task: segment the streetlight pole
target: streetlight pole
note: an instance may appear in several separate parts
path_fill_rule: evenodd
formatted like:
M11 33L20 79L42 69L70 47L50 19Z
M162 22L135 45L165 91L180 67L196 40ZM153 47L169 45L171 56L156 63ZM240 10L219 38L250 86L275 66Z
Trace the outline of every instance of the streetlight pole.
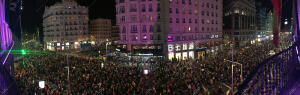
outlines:
M68 76L68 94L70 94L70 88L71 90L70 85L70 78L69 73L70 69L69 71L70 68L69 63L69 58L68 60L69 56L68 54L67 56L67 62L68 68L67 66L68 74L67 72Z
M106 56L108 52L108 50L107 52L108 44L108 39L106 39Z
M234 74L233 70L234 64L233 66L234 60L234 43L232 41L232 95L234 95Z

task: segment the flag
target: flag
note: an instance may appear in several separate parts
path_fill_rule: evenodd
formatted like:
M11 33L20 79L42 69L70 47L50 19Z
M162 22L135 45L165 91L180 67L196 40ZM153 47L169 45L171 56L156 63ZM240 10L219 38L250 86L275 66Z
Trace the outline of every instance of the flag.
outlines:
M273 42L276 48L277 47L278 47L279 42L279 38L280 24L280 20L282 9L282 0L270 0L272 1L274 13L273 18L273 33L274 37L273 38Z

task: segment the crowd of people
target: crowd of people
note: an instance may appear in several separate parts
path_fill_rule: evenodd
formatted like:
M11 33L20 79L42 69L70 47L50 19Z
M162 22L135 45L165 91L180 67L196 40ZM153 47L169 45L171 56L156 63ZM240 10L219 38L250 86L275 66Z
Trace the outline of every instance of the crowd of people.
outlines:
M218 52L217 56L203 60L198 59L184 60L177 60L167 61L160 58L152 58L151 65L150 67L144 66L127 66L119 63L128 62L133 59L125 58L112 58L109 60L105 61L101 59L90 59L53 53L49 54L31 55L25 55L24 60L21 64L17 64L15 72L15 79L20 91L25 95L31 95L35 93L47 93L51 95L69 94L94 95L121 95L125 94L132 95L143 95L147 94L154 95L160 94L161 95L171 94L176 95L194 94L199 95L223 95L230 92L232 80L231 76L232 62L228 61L232 59L230 47L224 47L224 50ZM272 55L269 55L269 51L275 49L271 41L266 40L261 42L262 45L248 45L247 47L237 48L238 51L234 53L234 62L238 62L234 67L234 86L236 87L243 82L243 81L254 69L261 62ZM46 87L42 89L38 87L38 81L46 81ZM290 45L290 42L285 42L279 46L286 46ZM144 62L132 61L132 64L139 64ZM144 70L149 70L149 73L145 73ZM244 68L239 67L241 63ZM242 74L241 76L241 70L243 69Z

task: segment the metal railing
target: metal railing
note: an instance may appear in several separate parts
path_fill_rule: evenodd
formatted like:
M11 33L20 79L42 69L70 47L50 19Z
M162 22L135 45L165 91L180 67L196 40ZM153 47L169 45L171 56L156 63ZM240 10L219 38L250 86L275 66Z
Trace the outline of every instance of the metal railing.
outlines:
M273 56L259 64L255 69L253 73L251 73L249 77L237 88L239 88L237 93L235 94L240 95L262 95L260 94L267 95L276 95L280 94L283 89L288 86L288 82L290 82L292 77L289 73L293 71L290 71L295 69L299 62L297 58L298 58L296 51L297 46L300 46L299 42L297 42L287 49Z

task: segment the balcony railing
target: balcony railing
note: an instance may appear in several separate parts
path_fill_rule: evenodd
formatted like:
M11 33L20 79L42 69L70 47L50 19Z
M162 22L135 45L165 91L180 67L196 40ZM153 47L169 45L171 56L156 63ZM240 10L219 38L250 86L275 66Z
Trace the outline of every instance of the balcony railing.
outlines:
M239 89L237 93L235 94L240 95L277 95L281 93L285 88L289 86L288 82L289 83L293 82L293 77L291 74L292 70L296 70L295 69L299 63L296 48L300 46L300 42L297 42L287 49L273 56L268 59L263 61L247 79L238 87Z

